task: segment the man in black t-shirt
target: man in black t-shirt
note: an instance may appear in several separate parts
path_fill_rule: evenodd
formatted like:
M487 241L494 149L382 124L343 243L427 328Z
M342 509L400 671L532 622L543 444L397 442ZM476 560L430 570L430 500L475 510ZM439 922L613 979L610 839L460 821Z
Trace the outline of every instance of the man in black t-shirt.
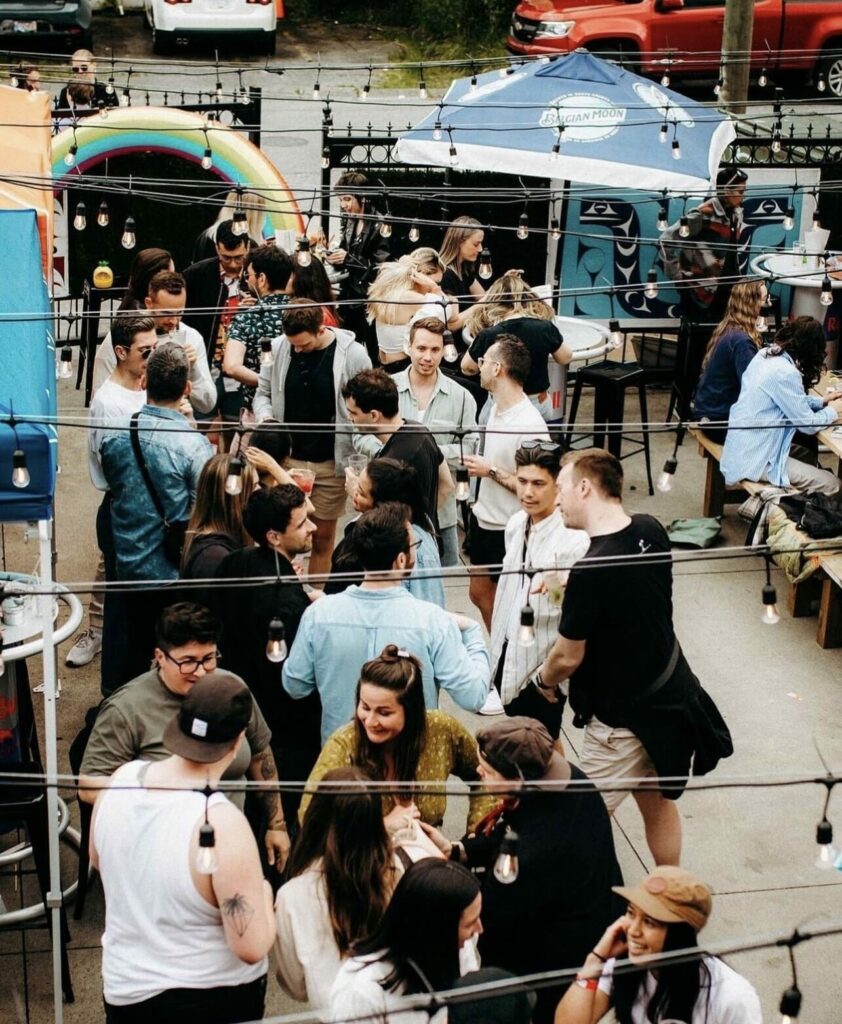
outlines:
M438 534L438 506L453 486L449 469L432 433L421 423L405 419L400 415L397 386L393 377L381 369L362 370L348 381L343 390L348 416L361 433L374 434L383 445L375 457L389 457L403 462L415 470L421 494L427 506L427 512L434 530Z
M572 568L563 601L558 638L534 681L550 701L558 683L570 677L570 704L576 715L574 724L586 726L580 765L592 780L688 775L705 773L732 750L729 731L709 696L704 692L682 655L672 626L672 575L670 547L664 527L650 515L627 515L622 504L623 471L619 460L600 448L567 453L557 482L561 511L567 527L584 529L592 539L585 559L619 559L617 563L582 565ZM681 850L681 822L674 802L683 790L683 783L675 787L637 789L633 794L643 816L648 844L657 864L678 864ZM603 791L605 802L612 813L628 793L621 791Z

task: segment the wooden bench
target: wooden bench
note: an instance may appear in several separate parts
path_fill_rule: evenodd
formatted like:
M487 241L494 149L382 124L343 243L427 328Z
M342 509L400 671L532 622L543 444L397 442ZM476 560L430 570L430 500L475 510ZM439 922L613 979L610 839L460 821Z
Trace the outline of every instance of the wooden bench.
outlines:
M699 429L690 429L689 434L697 441L700 453L706 460L706 471L703 513L704 517L717 517L723 515L725 503L743 502L748 496L758 494L770 485L766 482L744 481L730 488L726 483L720 469L720 462L724 446L713 441Z
M822 575L817 638L817 643L824 649L842 646L842 553L835 552L817 555Z

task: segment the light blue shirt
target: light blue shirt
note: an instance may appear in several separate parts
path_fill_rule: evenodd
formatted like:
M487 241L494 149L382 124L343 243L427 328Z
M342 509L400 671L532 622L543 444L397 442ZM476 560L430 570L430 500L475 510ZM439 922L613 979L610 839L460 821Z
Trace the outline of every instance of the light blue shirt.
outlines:
M441 562L437 544L432 534L413 524L412 531L420 542L415 553L415 567L411 575L402 582L410 593L418 599L428 601L445 610L446 602L443 581L441 577ZM425 575L429 572L430 576Z
M763 349L753 358L743 374L740 395L729 415L729 425L720 466L727 485L732 485L741 480L766 481L778 487L790 485L786 462L796 429L806 434L816 433L836 421L836 413L831 407L825 408L821 398L805 394L801 374L789 354L772 355L771 349Z
M356 690L362 665L380 654L389 643L418 656L422 666L425 703L429 711L438 708L438 691L444 688L461 708L476 712L485 702L489 687L490 663L481 628L476 622L461 632L451 616L439 607L414 597L401 585L379 590L367 590L355 585L340 594L323 597L304 611L290 654L283 668L283 686L293 698L303 698L317 690L322 702L321 736L323 745L335 730L353 718Z

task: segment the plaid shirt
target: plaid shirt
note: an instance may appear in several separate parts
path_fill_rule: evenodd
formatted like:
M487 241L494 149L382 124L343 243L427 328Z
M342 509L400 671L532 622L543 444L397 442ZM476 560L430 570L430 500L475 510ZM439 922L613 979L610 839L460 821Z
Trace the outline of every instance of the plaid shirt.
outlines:
M254 306L238 312L232 320L227 339L239 341L245 346L244 366L259 374L261 353L260 338L267 337L273 339L283 335L282 310L289 301L289 295L276 293L267 295ZM241 392L244 407L250 410L257 386L242 385Z

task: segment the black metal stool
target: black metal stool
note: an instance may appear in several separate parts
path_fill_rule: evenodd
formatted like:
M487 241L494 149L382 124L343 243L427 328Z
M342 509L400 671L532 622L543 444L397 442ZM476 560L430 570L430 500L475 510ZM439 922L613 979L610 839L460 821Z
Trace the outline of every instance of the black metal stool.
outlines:
M622 432L622 427L607 431L606 424L623 425L626 390L632 388L637 389L640 405L641 423L648 423L646 388L649 378L647 370L636 363L628 363L606 361L600 364L584 367L577 371L570 412L564 442L565 450L572 446L572 435L583 387L587 385L594 387L594 428L592 432L592 442L595 447L605 447L619 459L625 459L643 450L650 496L654 493L651 469L648 431L644 429L640 438ZM622 455L622 440L639 440L639 446Z

